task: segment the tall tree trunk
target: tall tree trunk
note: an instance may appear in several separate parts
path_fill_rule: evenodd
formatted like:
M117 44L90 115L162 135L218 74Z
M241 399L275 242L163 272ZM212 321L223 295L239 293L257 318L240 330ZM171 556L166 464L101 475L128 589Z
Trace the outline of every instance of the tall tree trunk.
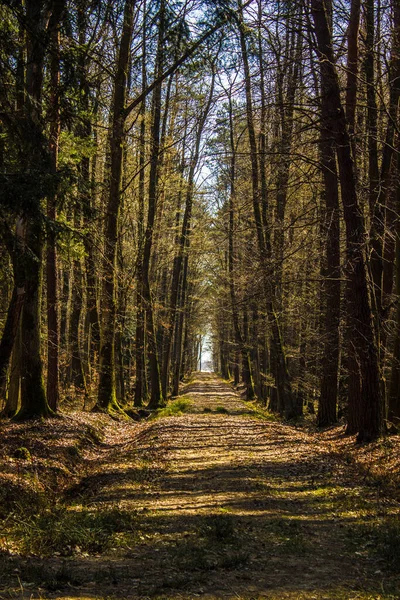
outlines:
M25 242L26 250L24 254L25 284L25 298L22 315L21 389L21 407L15 418L20 419L45 416L52 414L47 401L43 378L43 366L41 354L41 329L40 308L42 281L42 265L44 241L41 220L39 214L40 206L36 206L37 216L25 221ZM46 7L44 1L26 0L27 42L26 96L27 137L28 140L25 159L26 172L34 174L38 169L41 174L52 172L47 142L44 137L41 109L44 57L45 49L43 38L46 34Z
M395 156L395 132L398 127L398 106L400 95L400 58L399 54L400 42L400 0L392 0L393 22L390 65L389 72L389 103L385 137L380 168L378 193L370 233L372 249L371 256L372 265L371 269L374 282L375 290L379 290L378 302L380 309L377 320L380 338L380 356L381 366L384 366L387 338L387 329L385 325L391 313L390 308L394 277L395 250L397 202L397 190L400 162L399 158ZM385 219L381 224L379 218Z
M46 269L47 279L47 326L48 330L47 337L47 398L50 408L56 412L59 400L59 328L58 305L58 282L57 259L55 223L57 214L57 195L54 191L47 199L47 216L50 221L47 237ZM50 83L51 93L51 111L49 148L53 175L56 176L58 168L58 159L61 128L60 105L60 24L65 5L65 0L56 0L54 4L53 13L49 27L51 39Z
M147 377L145 365L145 350L146 346L145 333L145 312L143 304L143 259L144 225L145 185L146 137L146 99L144 96L141 107L140 114L139 165L138 221L137 228L138 250L137 266L136 317L135 353L136 373L136 381L135 388L134 405L138 407L142 406L143 402L147 400ZM143 5L143 19L142 42L143 46L142 67L142 91L144 91L147 85L146 58L146 0Z
M360 16L361 0L351 0L351 5L347 39L348 39L347 67L346 104L345 108L352 148L354 164L356 168L356 156L355 123L357 99L358 77L358 61L359 49L358 41L360 21Z
M182 357L183 347L185 347L185 340L187 333L187 326L189 318L187 312L188 280L188 254L186 253L183 259L183 265L179 287L179 292L177 305L178 317L176 325L176 332L174 344L173 376L172 387L172 395L176 397L179 393L179 385L182 373L184 373L182 362Z
M320 144L321 168L322 172L324 189L323 193L324 199L323 235L326 240L326 267L324 271L323 294L325 299L324 330L324 348L321 366L322 374L317 419L317 423L321 427L333 424L336 420L338 385L339 355L339 332L341 293L340 276L340 227L338 177L336 162L335 139L334 132L328 128L329 122L329 115L327 111L329 90L324 79L321 83L321 123L322 121Z
M377 132L377 109L375 89L375 19L374 0L365 0L366 39L365 58L364 65L366 80L367 104L368 163L369 193L369 206L371 222L371 253L370 264L373 287L372 299L375 317L375 325L378 353L380 352L380 316L382 312L382 286L383 262L384 210L382 204L378 202L379 190L379 177Z
M231 94L230 93L228 98L229 104L230 142L230 152L231 156L230 167L229 217L228 240L228 264L229 284L231 303L232 317L236 344L240 350L242 359L242 373L243 381L246 387L246 399L251 400L255 396L251 364L250 355L239 325L239 315L236 298L235 279L234 235L235 225L235 202L236 192L235 188L236 170L236 150L234 136L233 110Z
M326 122L321 125L333 131L337 147L341 193L346 229L348 293L349 311L352 318L352 328L350 332L355 353L359 362L362 387L358 441L370 441L381 435L383 428L383 407L380 386L378 355L374 333L365 251L365 227L357 196L355 175L351 147L344 110L341 102L339 81L335 65L332 43L332 35L329 29L324 0L312 0L311 5L320 63L321 78L327 91L324 96L326 104Z
M157 203L159 172L160 145L161 107L162 97L161 99L162 85L161 83L154 88L152 102L151 148L149 183L147 224L144 237L143 258L143 294L144 308L146 313L149 369L151 392L149 405L150 409L156 409L163 404L160 370L158 358L150 280L150 263ZM156 64L156 79L160 76L163 70L165 15L165 1L161 0L159 12L159 25Z
M388 398L388 417L389 421L394 423L398 427L400 427L400 300L400 235L399 218L397 221L396 244L395 280L396 282L395 290L397 297L396 322L395 337L391 369L390 384ZM397 212L399 212L400 206L400 187L398 181L396 194L397 198Z
M73 383L76 389L86 394L86 383L82 357L82 347L81 340L82 336L81 319L83 307L83 277L81 260L79 256L73 260L73 283L71 303L71 308L68 352L70 358L68 380ZM79 222L76 214L75 228Z
M258 151L256 142L250 74L245 26L243 21L242 4L239 0L239 10L240 14L239 25L240 39L245 79L246 97L246 111L250 150L252 181L252 195L254 216L261 267L263 271L263 282L268 314L272 332L271 347L274 354L276 369L275 373L278 396L278 407L280 411L287 419L296 416L296 401L292 389L280 327L272 299L270 276L268 268L268 244L266 240L260 203L260 194L258 156Z
M0 345L0 394L6 396L7 380L8 370L17 334L20 329L20 321L25 295L25 274L23 261L24 245L23 238L24 234L22 221L21 219L17 222L15 234L10 231L7 224L3 222L1 234L5 245L11 258L13 269L14 283L12 295L9 303L6 320L3 330Z
M10 377L5 407L2 413L3 416L11 418L15 416L18 411L18 408L20 396L21 376L20 377L21 369L21 324L20 322L13 349L10 372Z
M110 146L110 154L111 162L109 191L105 224L105 240L103 282L101 297L102 314L98 396L96 410L107 410L120 409L116 399L115 380L115 356L114 352L116 309L115 303L117 242L121 199L121 188L125 117L125 104L131 43L133 30L135 0L126 0L124 10L124 18L119 50L117 71L115 81L112 107L113 113Z
M84 266L86 282L85 353L85 373L88 379L91 379L99 353L100 335L100 329L97 292L98 284L94 238L93 215L95 207L95 199L94 195L96 171L96 155L91 159L85 155L79 163L79 177L78 188L80 208L83 215L86 233L83 238L83 242L85 250ZM90 96L91 90L88 78L88 58L85 50L87 42L88 28L88 18L89 0L84 0L77 6L77 18L80 52L78 56L79 96L81 115L77 129L77 135L87 141L92 140L97 146L96 129L93 134L91 121L97 119L97 98L90 104Z

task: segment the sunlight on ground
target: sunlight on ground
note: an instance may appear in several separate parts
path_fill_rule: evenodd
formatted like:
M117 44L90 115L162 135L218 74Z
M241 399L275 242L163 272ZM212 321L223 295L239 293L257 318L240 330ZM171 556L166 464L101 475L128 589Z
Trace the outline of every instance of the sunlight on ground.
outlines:
M229 385L213 376L198 374L185 388L185 396L169 404L168 411L159 413L157 419L142 425L137 438L127 437L109 446L103 444L103 454L91 456L92 468L82 480L67 505L45 510L21 523L14 533L17 545L15 553L19 583L0 598L25 597L34 600L57 598L64 600L119 600L131 598L158 600L220 599L229 600L393 600L398 578L396 544L400 547L400 533L397 528L398 504L380 497L375 488L368 488L346 464L345 470L333 455L311 435L281 423L250 418L248 403L244 403Z

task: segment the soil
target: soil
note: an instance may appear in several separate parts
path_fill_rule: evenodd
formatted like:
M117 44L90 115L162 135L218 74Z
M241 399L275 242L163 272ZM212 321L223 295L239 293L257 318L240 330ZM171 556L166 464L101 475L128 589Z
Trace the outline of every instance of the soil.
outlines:
M0 598L119 599L125 598L202 599L390 599L400 598L400 537L387 544L400 513L396 485L385 487L365 460L357 461L349 449L353 441L343 437L343 430L335 427L322 434L271 420L242 399L236 390L213 374L200 373L182 391L188 402L184 413L134 424L118 423L105 417L86 416L86 425L101 427L102 440L81 446L78 457L62 484L52 481L55 509L62 503L69 516L87 514L112 520L106 542L86 548L82 545L25 550L6 518L4 527L0 559ZM15 460L25 461L26 457L10 459L9 477L15 477ZM70 417L66 417L55 426L64 429ZM26 439L26 447L35 462L35 452ZM88 441L83 428L78 439Z

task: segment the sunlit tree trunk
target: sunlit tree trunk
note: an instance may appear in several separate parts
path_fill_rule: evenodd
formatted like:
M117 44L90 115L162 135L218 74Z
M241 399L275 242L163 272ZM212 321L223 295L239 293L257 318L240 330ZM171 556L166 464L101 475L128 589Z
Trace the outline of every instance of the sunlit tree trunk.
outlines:
M116 297L116 262L119 216L121 201L121 186L125 117L124 113L126 94L131 41L132 40L135 0L125 0L123 28L120 43L112 106L113 113L110 146L111 153L110 183L106 214L104 235L105 239L103 278L101 298L102 315L98 397L95 409L104 410L110 410L119 408L116 398L115 381L115 341Z
M145 312L143 304L143 257L144 223L145 189L146 133L146 101L144 97L142 103L140 113L139 164L138 216L137 233L138 245L136 306L137 304L136 321L135 352L136 374L134 405L138 407L142 406L143 402L147 400L147 378L145 366L145 351L146 346L145 333ZM146 11L146 2L143 3L143 19L142 42L143 46L142 67L142 91L146 88L147 84L146 63L146 21L145 17Z
M162 82L154 88L152 100L152 117L150 163L147 223L144 236L142 267L143 265L142 283L143 299L146 316L147 344L149 367L150 399L149 408L156 409L163 404L160 369L157 350L152 296L150 282L150 264L157 204L159 173L160 146L161 110L162 99L161 95L162 89ZM162 74L164 54L165 2L161 0L159 12L159 21L156 66L156 77Z

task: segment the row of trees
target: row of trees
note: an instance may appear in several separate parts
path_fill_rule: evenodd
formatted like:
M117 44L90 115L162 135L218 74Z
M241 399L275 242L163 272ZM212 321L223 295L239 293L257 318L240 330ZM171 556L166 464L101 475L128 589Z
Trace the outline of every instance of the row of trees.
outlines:
M219 113L218 128L210 153L219 162L216 171L220 201L216 236L220 249L216 282L219 287L215 324L214 353L218 367L225 377L242 378L249 398L256 394L269 402L270 408L289 418L300 415L307 401L312 410L316 399L320 427L336 422L338 406L347 414L347 432L357 433L360 441L372 440L383 432L385 418L395 421L400 417L399 388L398 234L399 146L398 131L400 3L394 0L384 7L372 0L353 0L337 7L329 0L304 2L253 3L245 10L238 3L236 43L223 82L227 101Z
M350 0L337 6L330 0L171 1L27 0L23 2L2 1L1 9L0 88L0 214L3 332L0 347L0 390L5 399L4 414L21 418L53 414L63 398L81 396L98 410L120 411L127 400L157 408L178 391L180 376L196 368L199 336L211 326L216 370L244 385L248 399L257 396L288 419L300 415L305 405L317 406L320 427L336 422L338 407L347 414L348 431L366 442L382 434L386 417L393 422L400 418L400 287L400 244L398 240L400 28L400 0L382 4L373 0Z
M7 396L3 414L20 418L51 415L58 409L60 396L77 395L96 397L95 410L117 411L133 394L136 407L148 401L153 409L161 405L172 390L177 393L181 373L195 369L201 306L196 294L202 289L202 251L198 249L200 231L192 231L205 212L203 204L193 206L202 135L213 100L215 79L214 36L225 16L217 14L209 27L193 19L196 3L139 2L45 1L28 0L23 3L3 2L1 6L1 124L1 235L4 242L2 261L4 322L0 353L1 396ZM190 243L197 254L189 255Z

